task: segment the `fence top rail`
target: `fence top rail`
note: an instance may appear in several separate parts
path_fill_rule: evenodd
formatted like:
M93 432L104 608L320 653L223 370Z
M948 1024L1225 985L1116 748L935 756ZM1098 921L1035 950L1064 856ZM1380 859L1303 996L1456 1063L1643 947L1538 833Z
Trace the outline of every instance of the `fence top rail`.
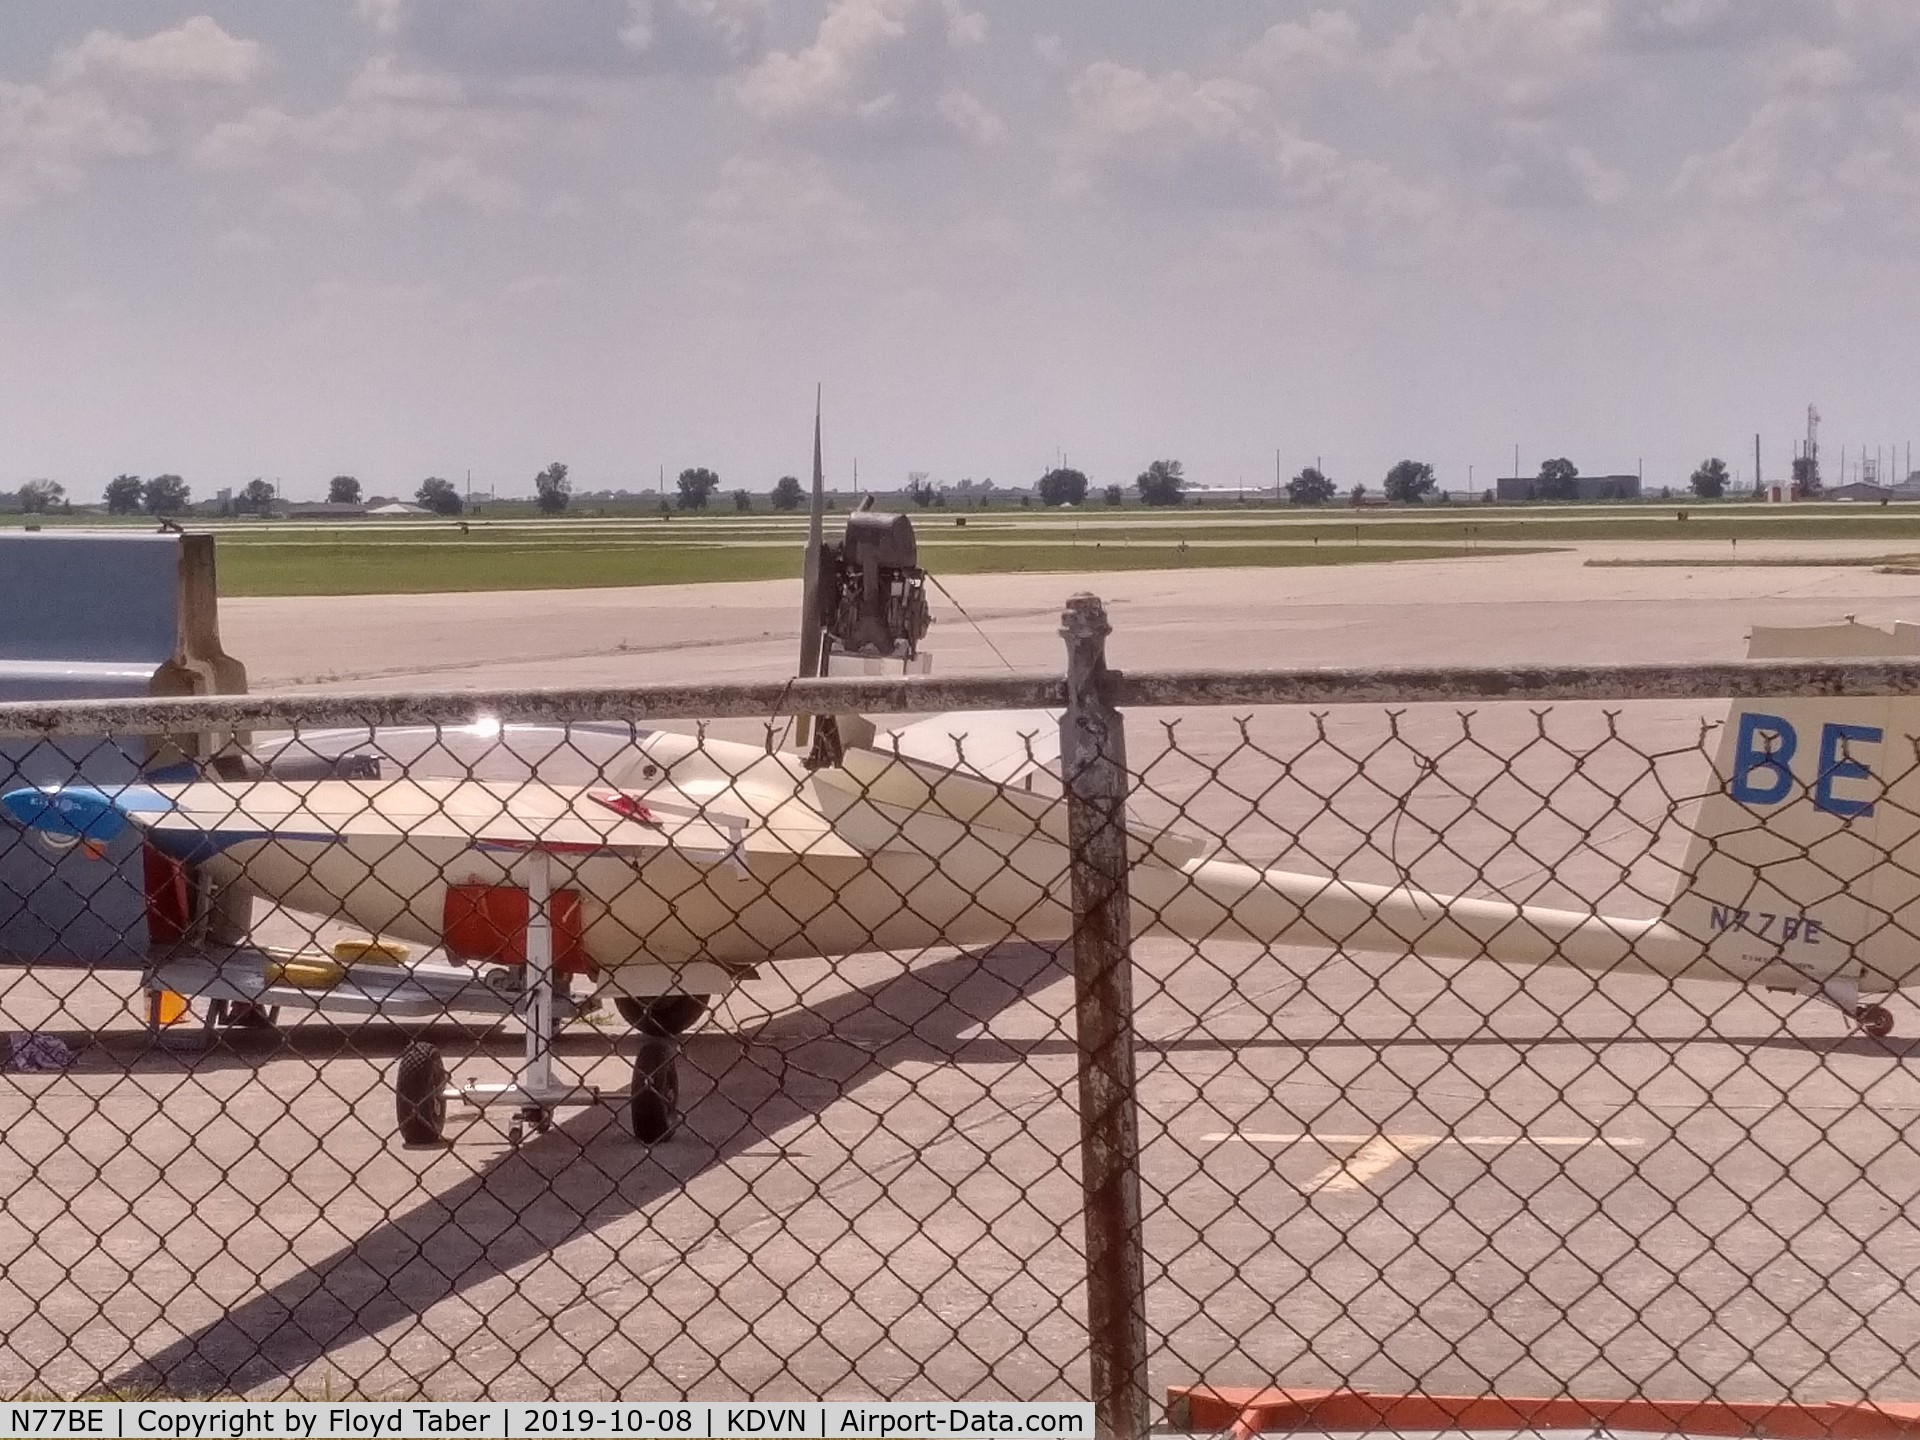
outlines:
M86 736L412 725L464 726L486 717L501 723L574 722L642 723L667 720L775 718L805 713L926 714L953 711L1064 708L1067 682L1056 672L1023 672L969 677L846 677L770 682L443 692L381 692L0 703L0 737ZM1111 671L1112 701L1122 707L1169 707L1709 699L1781 696L1876 697L1920 694L1920 660L1767 660L1704 664L1643 664L1600 666L1424 667Z

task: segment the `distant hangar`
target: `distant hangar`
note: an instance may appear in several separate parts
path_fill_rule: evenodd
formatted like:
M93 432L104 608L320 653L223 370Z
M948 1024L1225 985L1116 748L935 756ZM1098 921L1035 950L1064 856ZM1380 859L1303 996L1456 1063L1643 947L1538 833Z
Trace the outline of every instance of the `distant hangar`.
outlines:
M1637 474L1622 475L1579 475L1576 479L1578 501L1634 500L1641 497L1641 479ZM1505 503L1526 502L1541 498L1537 493L1538 477L1499 477L1496 482L1496 500Z

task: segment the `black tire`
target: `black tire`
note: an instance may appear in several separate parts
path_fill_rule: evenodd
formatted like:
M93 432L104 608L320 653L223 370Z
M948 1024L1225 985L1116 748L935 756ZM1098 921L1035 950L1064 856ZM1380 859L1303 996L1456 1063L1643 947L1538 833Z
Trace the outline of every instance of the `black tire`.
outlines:
M1881 1040L1890 1035L1894 1028L1893 1016L1887 1008L1876 1004L1862 1005L1856 1012L1855 1019L1866 1035Z
M658 1036L679 1036L689 1029L705 1014L710 1002L709 997L690 994L672 994L652 997L615 996L614 1008L630 1026L644 1034Z
M270 1031L277 1028L275 1020L269 1009L255 1002L237 1001L231 1003L226 1012L226 1027L233 1030L254 1031Z
M658 1144L670 1138L677 1126L679 1118L678 1103L677 1048L670 1039L656 1036L644 1036L635 1057L630 1103L630 1124L636 1139L647 1145Z
M445 1092L449 1078L441 1053L433 1044L413 1041L401 1054L395 1076L397 1129L403 1144L424 1146L441 1144L443 1138L447 1110Z

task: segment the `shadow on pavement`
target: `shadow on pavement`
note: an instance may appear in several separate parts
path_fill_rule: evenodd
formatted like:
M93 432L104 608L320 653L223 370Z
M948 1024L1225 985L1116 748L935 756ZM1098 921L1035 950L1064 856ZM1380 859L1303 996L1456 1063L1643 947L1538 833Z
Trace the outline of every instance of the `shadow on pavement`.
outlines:
M971 1048L959 1036L1064 971L1055 953L1028 946L1005 946L983 954L965 953L879 980L811 1007L781 1012L750 1031L692 1036L683 1063L686 1122L676 1138L653 1150L638 1145L603 1105L566 1113L552 1130L497 1158L444 1191L419 1197L351 1243L108 1381L109 1389L136 1393L158 1384L175 1394L257 1390L293 1376L340 1348L415 1321L438 1303L542 1260L559 1247L631 1215L905 1063L951 1064ZM688 1083L710 1079L711 1090L690 1094Z

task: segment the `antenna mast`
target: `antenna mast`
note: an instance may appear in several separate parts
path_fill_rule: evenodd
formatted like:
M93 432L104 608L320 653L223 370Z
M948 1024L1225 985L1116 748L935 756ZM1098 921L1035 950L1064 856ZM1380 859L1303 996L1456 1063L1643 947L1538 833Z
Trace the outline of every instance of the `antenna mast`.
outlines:
M821 673L821 633L819 592L824 502L824 476L821 441L821 387L817 385L812 478L807 545L803 570L803 587L798 676L812 679ZM813 716L804 713L798 716L797 737L802 749L809 743Z

